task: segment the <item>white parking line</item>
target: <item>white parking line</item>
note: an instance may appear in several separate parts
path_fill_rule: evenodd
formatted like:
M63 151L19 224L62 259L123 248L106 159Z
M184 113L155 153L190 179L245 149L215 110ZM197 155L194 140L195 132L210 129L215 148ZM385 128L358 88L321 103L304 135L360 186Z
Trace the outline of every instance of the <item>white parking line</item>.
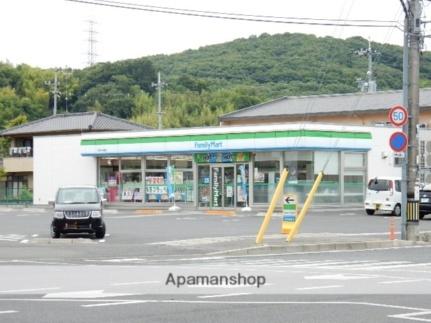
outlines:
M314 290L323 289L340 288L344 286L342 285L329 285L325 286L320 286L306 287L296 288L296 290Z
M123 219L138 218L142 218L151 217L154 215L144 215L146 216L140 215L124 215L120 216L106 216L106 218L113 219ZM157 216L160 216L160 214L157 214Z
M149 284L153 284L160 283L160 281L143 281L139 282L131 282L117 283L113 283L110 285L115 286L125 286L132 285Z
M198 296L198 298L206 299L207 298L214 298L223 297L236 296L249 295L252 293L232 293L228 294L224 294L210 295Z
M18 311L12 310L8 310L4 311L0 311L0 315L3 314L9 314L18 313Z
M412 279L410 280L400 280L388 281L384 281L378 283L380 284L391 284L404 283L419 282L428 280L426 279Z
M57 290L61 288L59 287L49 287L45 288L39 288L27 289L23 289L5 290L1 290L0 293L13 293L30 292L42 291L53 290Z
M131 300L133 301L129 301L111 302L107 303L91 304L82 305L80 306L88 308L95 307L112 306L121 305L134 304L143 303L147 303L152 301L144 300Z
M4 235L0 235L0 240L3 241L18 241L23 239L27 236L26 235L16 234L2 234Z
M329 274L325 274L325 275L304 276L305 281L306 280L350 280L365 279L376 278L379 276L375 275L368 275L348 274L332 274L334 275Z
M76 299L95 298L99 298L114 297L129 296L133 294L125 293L105 293L104 290L85 290L83 291L74 291L62 292L46 294L43 298L72 298Z
M423 311L421 312L417 312L400 314L392 315L388 315L388 317L392 318L396 318L400 319L416 321L427 322L431 322L431 319L419 318L416 316L427 315L431 314L431 311Z

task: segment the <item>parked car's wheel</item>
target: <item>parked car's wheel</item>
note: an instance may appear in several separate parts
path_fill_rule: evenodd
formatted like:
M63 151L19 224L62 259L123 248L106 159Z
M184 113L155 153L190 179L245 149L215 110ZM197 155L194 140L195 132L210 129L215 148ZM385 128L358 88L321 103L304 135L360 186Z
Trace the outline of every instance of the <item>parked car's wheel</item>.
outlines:
M367 216L368 215L374 215L375 211L376 210L370 209L366 209Z
M104 222L102 226L100 229L96 230L95 235L96 238L99 239L103 239L105 235L106 231L106 227Z
M51 224L50 229L50 234L51 238L56 239L60 238L60 232L56 230L53 224Z
M395 216L401 216L401 205L399 204L397 204L394 208L393 212L391 213Z

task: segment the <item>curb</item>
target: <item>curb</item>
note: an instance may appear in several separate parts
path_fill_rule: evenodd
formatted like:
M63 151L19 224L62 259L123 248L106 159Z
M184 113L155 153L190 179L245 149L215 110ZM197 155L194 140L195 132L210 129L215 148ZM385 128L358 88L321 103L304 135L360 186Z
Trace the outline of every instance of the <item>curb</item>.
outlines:
M225 256L255 255L264 254L268 252L279 252L288 253L309 252L331 251L342 250L363 250L372 249L391 248L411 246L418 246L429 245L431 244L423 241L384 240L373 240L371 241L336 242L311 244L291 245L264 245L232 250L220 251L209 253L207 255L215 256L216 255Z

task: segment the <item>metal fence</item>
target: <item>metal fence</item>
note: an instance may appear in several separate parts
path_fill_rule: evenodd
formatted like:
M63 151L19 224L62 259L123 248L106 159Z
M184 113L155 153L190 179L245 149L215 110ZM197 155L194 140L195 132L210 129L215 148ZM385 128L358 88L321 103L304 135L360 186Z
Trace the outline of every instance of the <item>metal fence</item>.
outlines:
M0 205L24 205L33 204L33 195L31 191L30 191L26 188L22 188L19 190L7 190L3 187L0 187Z

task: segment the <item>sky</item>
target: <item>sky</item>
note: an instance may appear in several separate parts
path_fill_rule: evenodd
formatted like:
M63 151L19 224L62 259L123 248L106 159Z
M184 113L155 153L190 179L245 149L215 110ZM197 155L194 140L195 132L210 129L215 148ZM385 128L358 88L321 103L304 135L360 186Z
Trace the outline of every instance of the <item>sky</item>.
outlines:
M159 54L169 54L248 37L265 33L273 34L297 32L345 39L352 36L361 36L377 42L403 45L403 34L401 30L394 28L329 27L234 21L173 15L104 7L70 2L63 0L1 0L0 5L0 61L7 61L15 65L23 63L44 68L84 68L87 64L89 19L95 21L97 62L113 61ZM219 0L215 1L181 0L123 0L123 2L188 9L277 16L343 19L360 19L397 20L402 24L404 14L399 0L311 0L307 1L275 0L256 1L252 0ZM428 19L431 14L431 2L426 2L424 13ZM425 40L425 50L431 50L431 37ZM431 27L427 29L431 35Z

